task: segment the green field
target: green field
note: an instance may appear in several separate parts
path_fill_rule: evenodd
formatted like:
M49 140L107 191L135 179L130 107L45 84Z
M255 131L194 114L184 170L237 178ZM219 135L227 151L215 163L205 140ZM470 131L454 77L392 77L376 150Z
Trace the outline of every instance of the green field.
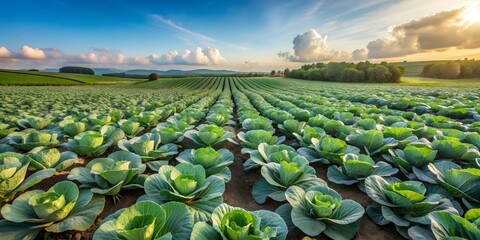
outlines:
M142 81L144 80L124 78L108 77L93 75L62 73L38 72L29 71L11 70L0 70L0 85L71 85L94 84L127 84Z
M433 78L415 77L402 77L401 82L399 85L404 86L415 86L432 87L455 88L480 88L480 78L468 79L437 79Z
M409 233L429 234L430 222L416 222L446 208L449 214L471 211L480 206L480 133L479 80L442 80L407 77L399 84L373 84L326 82L283 78L201 77L167 78L135 84L121 84L95 77L81 76L91 83L116 83L102 86L47 86L0 86L0 179L16 184L0 184L0 231L4 239L70 239L79 234L85 239L121 239L127 228L108 229L132 212L136 214L131 221L142 226L156 219L150 213L155 210L167 217L161 219L179 239L203 239L198 231L193 231L195 222L207 232L219 222L237 215L256 216L285 239L301 239L315 231L309 224L326 224L326 231L314 233L320 239L376 239L402 239L402 227L408 223ZM63 74L43 75L37 74L1 73L13 79L26 76L41 84L51 80L63 85L75 84L82 79L73 74L70 81ZM351 223L339 222L333 225L328 222L348 218ZM71 230L50 231L59 225ZM317 205L332 210L312 211ZM462 227L458 224L451 227L456 231ZM46 205L50 211L41 211Z
M439 60L437 61L426 61L406 62L397 62L396 64L405 68L405 72L404 76L409 77L416 77L421 75L422 71L424 66L428 64L437 62L441 62L443 60Z

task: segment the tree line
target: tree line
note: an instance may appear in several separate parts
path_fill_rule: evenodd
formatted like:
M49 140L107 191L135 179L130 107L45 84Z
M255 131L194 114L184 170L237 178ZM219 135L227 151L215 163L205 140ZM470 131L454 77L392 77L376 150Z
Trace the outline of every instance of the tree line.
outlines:
M424 66L421 75L423 77L433 78L448 79L455 79L476 78L480 78L480 60L474 60L465 59L463 60L443 61L431 63Z
M60 74L61 73L71 73L82 74L93 75L95 74L93 70L90 68L74 66L66 66L59 69Z
M313 80L339 82L363 82L386 83L393 83L400 82L401 76L406 72L404 68L395 64L384 62L376 64L367 61L357 63L341 62L319 63L308 64L304 65L299 69L289 70L288 68L284 70L285 77Z

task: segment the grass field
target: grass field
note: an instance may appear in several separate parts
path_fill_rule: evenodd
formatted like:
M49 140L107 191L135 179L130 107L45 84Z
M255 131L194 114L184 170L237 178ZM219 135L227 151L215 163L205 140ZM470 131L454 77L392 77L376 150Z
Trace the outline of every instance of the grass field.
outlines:
M138 79L123 78L109 77L93 75L63 73L36 72L13 70L0 70L0 85L71 85L94 84L105 84L128 83L143 81Z
M412 86L433 87L456 88L480 88L480 78L470 79L437 79L433 78L415 77L402 77L400 85L405 86Z
M425 65L436 62L438 61L419 61L417 62L401 62L395 63L405 68L405 72L404 76L407 77L411 77L420 76L423 68Z

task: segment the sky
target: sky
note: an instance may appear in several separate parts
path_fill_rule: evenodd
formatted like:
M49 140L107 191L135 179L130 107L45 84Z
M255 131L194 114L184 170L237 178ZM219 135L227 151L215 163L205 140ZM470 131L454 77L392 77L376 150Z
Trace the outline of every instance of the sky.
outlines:
M3 0L0 18L0 68L20 69L31 68L57 68L68 65L128 69L225 69L243 71L268 71L274 69L295 68L307 63L335 61L411 61L474 58L480 57L480 2L473 0L372 0L368 1L348 0L250 0L239 1L227 0L220 1L122 0L84 0L45 0L41 1Z

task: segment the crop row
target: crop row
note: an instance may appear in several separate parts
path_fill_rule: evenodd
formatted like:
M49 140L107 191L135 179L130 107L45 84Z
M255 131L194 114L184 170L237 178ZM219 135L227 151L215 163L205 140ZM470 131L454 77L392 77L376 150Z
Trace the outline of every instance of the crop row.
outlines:
M342 89L335 85L311 86L302 81L209 77L159 80L137 88L21 88L2 89L4 103L0 109L0 191L1 212L0 231L9 239L32 239L45 232L60 233L68 230L83 231L94 228L93 239L247 239L286 239L288 232L297 229L310 236L325 235L334 239L350 239L355 237L365 212L378 225L392 224L404 238L439 239L450 236L473 238L480 236L478 228L480 200L480 140L478 120L477 93L450 93L443 91L402 89L403 93L386 88L368 88L362 93L348 94L353 89ZM281 203L275 212L264 210L250 211L224 203L223 195L232 177L230 167L236 158L231 150L237 144L242 147L241 153L249 158L243 163L244 171L259 171L262 177L253 184L252 199L260 205L273 201ZM333 183L358 186L375 203L365 208L353 200L345 199L327 184L327 180ZM117 203L132 189L143 189L135 204L119 210L104 218L98 227L93 224L111 198ZM26 190L43 180L60 175L63 170L69 172L65 180L54 184L48 189ZM326 179L318 178L317 170L328 167ZM412 94L410 103L402 94ZM238 127L240 131L236 134L231 130Z

